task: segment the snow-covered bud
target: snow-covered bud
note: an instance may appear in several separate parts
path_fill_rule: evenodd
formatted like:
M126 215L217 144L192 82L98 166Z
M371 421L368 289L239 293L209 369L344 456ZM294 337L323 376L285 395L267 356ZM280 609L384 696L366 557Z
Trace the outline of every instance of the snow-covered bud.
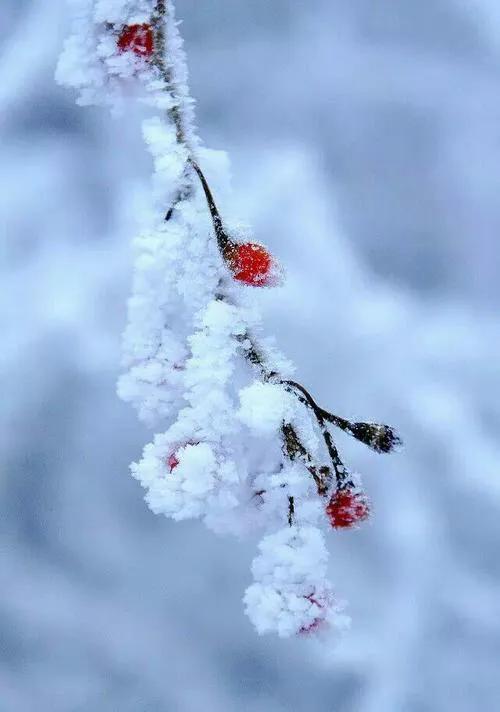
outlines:
M389 453L401 447L402 443L401 439L392 427L382 424L377 424L361 422L357 422L350 425L350 432L355 438L367 445L376 452L381 453Z

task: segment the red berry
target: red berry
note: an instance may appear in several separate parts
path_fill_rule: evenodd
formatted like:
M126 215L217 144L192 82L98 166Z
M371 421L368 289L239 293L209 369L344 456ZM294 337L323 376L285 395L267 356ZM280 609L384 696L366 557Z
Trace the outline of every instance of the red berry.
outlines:
M189 446L199 445L199 441L189 441L176 448L176 450L171 453L166 460L166 463L169 469L170 473L178 466L180 461L179 458L179 452Z
M172 453L168 458L167 460L167 464L169 468L170 473L171 472L178 466L179 462L178 457L177 459L176 453Z
M367 519L370 513L370 508L368 500L360 493L349 489L344 489L336 492L332 497L326 509L326 513L333 528L349 528L358 523Z
M303 626L299 629L299 635L305 635L312 634L323 628L325 626L325 622L323 618L318 617L313 620L309 625Z
M121 52L130 51L134 52L138 56L148 58L153 54L154 46L153 28L148 24L142 24L140 25L133 25L125 26L118 38L117 45Z
M315 592L303 597L318 608L318 615L308 624L301 627L298 632L301 635L306 635L314 633L325 626L326 624L323 611L324 611L328 602L327 600L318 600L319 598Z
M275 281L273 278L273 272L274 262L271 256L263 246L253 243L244 243L235 245L228 259L229 266L234 275L234 279L248 285L255 286L271 286Z

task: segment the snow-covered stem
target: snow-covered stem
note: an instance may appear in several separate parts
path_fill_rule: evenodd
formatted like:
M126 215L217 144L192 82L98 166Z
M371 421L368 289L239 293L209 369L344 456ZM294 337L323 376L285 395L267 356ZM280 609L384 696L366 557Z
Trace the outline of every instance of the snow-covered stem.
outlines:
M182 109L179 97L176 94L171 70L166 61L165 19L167 11L167 0L157 0L151 20L154 36L154 48L151 60L152 65L156 67L163 78L166 86L174 101L168 113L176 128L176 136L179 143L189 147L183 122Z

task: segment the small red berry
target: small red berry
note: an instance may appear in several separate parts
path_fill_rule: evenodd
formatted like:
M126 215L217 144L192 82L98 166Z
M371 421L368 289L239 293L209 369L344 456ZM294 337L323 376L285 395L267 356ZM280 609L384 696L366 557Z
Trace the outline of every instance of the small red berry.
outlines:
M315 592L303 597L318 608L319 613L310 623L301 627L298 631L299 635L306 635L314 633L325 627L326 624L324 612L327 604L327 600L318 600L319 596L318 597Z
M335 492L326 508L326 513L329 519L331 526L335 528L349 528L358 523L367 519L370 513L370 508L368 500L361 493L353 491L349 488Z
M170 473L178 466L180 462L179 457L179 452L189 446L199 445L199 441L189 441L177 447L166 459L166 463L169 469Z
M176 453L172 453L168 458L167 460L167 464L169 468L170 473L171 472L177 467L179 463L179 459L177 458Z
M130 51L134 52L138 56L148 58L152 56L154 48L154 37L152 27L148 24L142 24L140 25L133 25L125 26L118 38L117 45L121 52Z
M313 620L309 625L303 626L299 629L299 635L307 635L316 633L319 630L325 627L325 622L323 618L318 617Z
M275 282L273 273L275 265L271 256L264 247L255 243L242 243L234 246L228 258L228 263L235 280L251 286L272 286Z

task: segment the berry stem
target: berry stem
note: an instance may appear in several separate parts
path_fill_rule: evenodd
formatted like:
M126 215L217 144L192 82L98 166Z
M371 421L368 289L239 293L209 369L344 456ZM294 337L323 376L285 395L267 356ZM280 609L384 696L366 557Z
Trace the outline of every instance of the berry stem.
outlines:
M326 446L335 473L337 490L347 488L353 484L348 471L341 459L337 448L330 433L327 428L323 414L308 391L300 384L293 381L280 381L290 392L294 392L293 388L298 389L303 396L298 399L308 406L313 412L316 418Z
M283 447L286 455L290 461L294 461L300 458L311 475L316 484L318 494L323 497L327 496L330 488L331 474L330 468L325 466L317 467L312 457L301 441L294 427L289 423L283 423L282 427Z
M202 171L195 160L191 156L188 161L194 169L198 176L205 194L206 199L211 216L216 237L219 249L224 258L227 256L233 244L224 229L223 222L220 214L214 200L213 195L206 179Z

